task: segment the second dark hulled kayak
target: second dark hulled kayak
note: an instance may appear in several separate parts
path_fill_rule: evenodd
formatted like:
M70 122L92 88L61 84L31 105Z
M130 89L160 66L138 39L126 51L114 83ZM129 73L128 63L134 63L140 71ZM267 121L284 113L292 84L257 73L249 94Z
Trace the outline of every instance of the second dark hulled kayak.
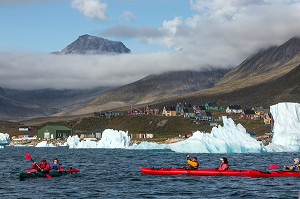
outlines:
M162 175L160 176L169 175L183 175L204 176L231 176L246 177L257 178L276 177L300 177L300 172L282 171L271 171L271 172L255 170L233 170L219 171L215 169L208 169L190 170L182 168L141 168L140 170L143 174L150 175Z
M56 170L51 171L48 173L40 172L34 169L27 170L24 172L19 173L19 177L21 181L26 179L29 178L48 178L62 176L68 174L77 173L81 172L78 170L73 168L69 168L71 169L60 171L54 171Z

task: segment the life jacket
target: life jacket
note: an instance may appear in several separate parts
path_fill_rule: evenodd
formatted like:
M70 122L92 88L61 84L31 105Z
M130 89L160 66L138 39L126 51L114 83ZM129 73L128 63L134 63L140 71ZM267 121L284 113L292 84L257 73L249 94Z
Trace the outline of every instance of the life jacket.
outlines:
M49 172L51 167L50 166L50 165L47 161L45 164L41 163L36 165L37 164L33 164L32 168L35 169L40 170L38 169L43 169L45 173L46 172Z
M220 171L228 170L229 168L229 167L228 163L222 163L218 169Z
M62 170L62 168L61 164L52 164L51 166L51 170Z
M300 171L300 164L294 164L293 169L291 170L296 171Z
M188 169L198 169L199 165L198 161L193 161L189 159L187 159L188 164L188 166L189 164Z

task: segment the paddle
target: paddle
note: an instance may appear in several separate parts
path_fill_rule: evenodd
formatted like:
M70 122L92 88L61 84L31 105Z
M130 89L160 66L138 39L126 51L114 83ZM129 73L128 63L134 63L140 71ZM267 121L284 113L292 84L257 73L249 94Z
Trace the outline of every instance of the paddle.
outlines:
M34 162L35 162L32 158L32 156L28 153L26 153L24 157L28 160ZM52 178L50 175L46 173L46 178ZM36 164L37 167L41 170L42 170L38 164Z
M71 169L65 170L66 172L75 173L79 173L80 171L80 170L73 168L69 168Z
M278 165L271 165L267 168L270 170L280 169L280 166Z

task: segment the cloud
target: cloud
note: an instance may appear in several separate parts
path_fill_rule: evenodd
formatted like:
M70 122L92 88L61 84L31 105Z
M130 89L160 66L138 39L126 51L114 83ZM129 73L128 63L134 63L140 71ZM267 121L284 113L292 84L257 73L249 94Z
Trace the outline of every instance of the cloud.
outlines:
M192 57L186 57L179 54L182 52L164 53L166 52L159 53L139 55L130 54L114 55L63 55L22 53L0 52L0 87L13 88L30 90L34 89L51 88L62 89L91 88L99 86L118 86L128 84L144 77L150 74L163 72L177 69L183 69L188 68L193 69L200 69L198 60Z
M135 21L136 19L136 17L132 12L128 11L123 11L120 17L120 21L123 23L130 23Z
M157 28L152 27L134 28L132 27L118 26L107 29L103 33L107 35L114 36L124 39L125 38L137 39L150 44L156 44L173 49L180 49L188 56L198 57L199 64L208 63L213 66L216 65L229 65L236 66L250 55L261 49L275 45L279 45L286 41L291 37L300 35L300 2L291 0L231 0L227 1L219 0L190 0L190 5L195 14L187 18L183 18L178 16L171 19L162 21L161 27Z
M106 20L107 18L106 14L107 4L103 3L99 0L72 0L72 7L78 10L84 15L92 19L99 20Z

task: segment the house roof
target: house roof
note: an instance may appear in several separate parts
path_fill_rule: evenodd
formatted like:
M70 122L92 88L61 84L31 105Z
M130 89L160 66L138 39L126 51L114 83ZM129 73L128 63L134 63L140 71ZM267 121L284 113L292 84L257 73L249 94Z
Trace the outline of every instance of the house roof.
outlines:
M241 106L239 105L229 105L228 108L231 109L237 110L241 109Z

